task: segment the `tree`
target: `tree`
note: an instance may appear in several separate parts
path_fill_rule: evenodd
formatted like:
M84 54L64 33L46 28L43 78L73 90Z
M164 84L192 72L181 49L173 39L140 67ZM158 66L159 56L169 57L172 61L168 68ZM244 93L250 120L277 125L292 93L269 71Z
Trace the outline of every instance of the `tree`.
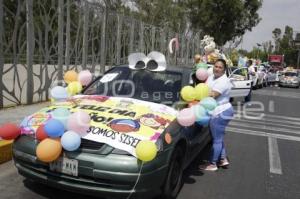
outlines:
M279 49L279 42L281 35L281 29L277 28L276 28L271 32L273 33L273 37L275 45L275 51L278 51Z
M154 0L150 1L138 0L133 0L133 3L134 1L136 7L136 11L134 11L134 16L135 16L140 19L146 23L162 27L168 27L173 31L177 32L185 30L187 20L185 16L185 9L184 5L181 1L167 0Z
M225 1L221 0L217 0L213 1L209 0L186 0L187 13L190 21L194 29L200 29L203 35L207 34L213 36L215 40L218 45L224 45L228 41L232 40L237 37L241 36L247 31L252 31L250 30L260 22L260 18L257 12L262 4L262 0L229 0Z

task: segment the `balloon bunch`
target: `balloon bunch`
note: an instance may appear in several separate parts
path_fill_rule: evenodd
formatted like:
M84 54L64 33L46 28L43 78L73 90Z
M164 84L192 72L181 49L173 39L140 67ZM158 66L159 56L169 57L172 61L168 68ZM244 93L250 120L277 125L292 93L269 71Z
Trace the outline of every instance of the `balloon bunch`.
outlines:
M81 92L84 86L88 85L92 80L92 75L89 70L85 70L81 71L78 75L74 70L69 70L71 71L67 71L64 75L64 81L68 84L66 88L61 86L56 86L52 88L50 92L52 99L56 101L65 100L67 97L75 95Z
M200 83L195 86L196 87L190 86L186 86L182 88L180 93L183 100L189 103L189 107L181 110L179 112L177 118L178 123L183 126L190 126L194 124L196 122L201 125L208 125L210 118L210 117L209 113L214 110L217 106L218 105L215 99L209 96L210 89L206 83ZM196 72L196 76L200 81L204 81L208 78L208 74L206 69L199 68Z
M57 159L60 155L63 149L67 151L73 151L77 150L80 146L81 142L81 137L87 134L87 132L90 126L90 118L89 114L83 111L79 111L72 113L66 108L56 108L51 114L52 118L42 125L38 127L36 133L36 137L40 142L36 149L36 153L37 157L40 161L47 162L51 162Z

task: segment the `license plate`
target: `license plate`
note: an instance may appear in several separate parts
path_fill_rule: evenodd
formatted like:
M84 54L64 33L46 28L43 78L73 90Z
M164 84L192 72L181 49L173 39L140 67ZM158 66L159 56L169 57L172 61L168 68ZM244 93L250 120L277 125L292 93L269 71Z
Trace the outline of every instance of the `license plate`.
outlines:
M51 163L50 164L50 170L53 171L61 173L68 174L66 175L78 176L78 160L65 158L66 157L63 157Z

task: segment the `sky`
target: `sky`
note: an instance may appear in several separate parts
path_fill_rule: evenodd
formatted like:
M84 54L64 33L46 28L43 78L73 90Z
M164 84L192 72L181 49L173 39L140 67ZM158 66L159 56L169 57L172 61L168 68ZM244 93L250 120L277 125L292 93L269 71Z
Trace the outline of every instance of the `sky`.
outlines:
M300 0L263 0L262 6L258 12L261 18L261 20L257 26L253 28L251 32L246 32L243 38L243 41L237 49L243 48L241 49L251 50L256 44L271 40L273 41L272 35L272 31L276 28L280 28L283 34L284 33L284 29L286 25L292 27L296 31L300 32Z

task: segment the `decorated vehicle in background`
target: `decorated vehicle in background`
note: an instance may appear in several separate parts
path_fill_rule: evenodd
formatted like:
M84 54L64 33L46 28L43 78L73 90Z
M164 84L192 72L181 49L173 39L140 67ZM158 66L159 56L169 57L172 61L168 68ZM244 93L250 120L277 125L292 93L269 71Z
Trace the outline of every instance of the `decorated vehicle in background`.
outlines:
M284 62L284 55L268 55L268 62L270 66L275 72L280 71L282 71L284 68L285 63Z
M80 193L94 195L105 198L117 197L126 198L134 197L139 198L150 198L156 195L161 195L165 198L175 198L181 187L183 171L198 154L211 140L207 126L196 124L186 127L179 125L176 119L177 108L188 105L180 101L180 91L182 87L189 84L192 70L187 68L166 67L165 57L155 52L146 56L142 54L135 56L130 56L128 65L114 67L85 87L81 95L73 96L64 101L63 90L55 90L59 95L53 104L25 118L21 125L23 135L16 139L13 146L13 157L19 173L29 179L51 186ZM76 126L82 128L86 127L85 121L90 124L86 133L82 135L80 146L75 147L71 144L66 143L70 150L65 150L56 157L50 157L49 153L42 154L42 147L38 134L40 126L44 124L44 129L52 132L50 122L56 114L61 109L70 111L71 115L76 114L80 120L73 122L67 121L67 127ZM55 142L63 141L70 142L61 138L53 139L48 146L43 146L52 152L59 148L50 146L56 146ZM69 88L69 92L74 93L79 85L75 85ZM152 150L151 143L155 143L156 149L155 154L149 154ZM145 140L149 145L139 148L139 144ZM86 118L90 115L90 121ZM72 151L73 147L78 149Z
M279 79L279 86L284 87L292 87L299 88L300 85L299 72L293 69L287 68L286 70L282 72L282 74Z

